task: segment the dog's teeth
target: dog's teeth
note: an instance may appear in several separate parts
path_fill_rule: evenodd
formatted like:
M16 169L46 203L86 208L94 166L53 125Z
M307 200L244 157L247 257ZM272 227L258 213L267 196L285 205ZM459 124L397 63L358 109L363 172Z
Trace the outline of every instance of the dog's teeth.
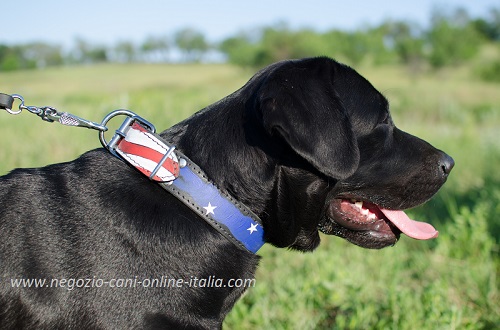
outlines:
M357 201L354 203L357 208L362 209L363 202L359 201Z
M376 215L374 213L370 213L368 217L370 220L375 220L376 219Z
M361 209L361 213L364 215L368 215L370 213L368 209Z

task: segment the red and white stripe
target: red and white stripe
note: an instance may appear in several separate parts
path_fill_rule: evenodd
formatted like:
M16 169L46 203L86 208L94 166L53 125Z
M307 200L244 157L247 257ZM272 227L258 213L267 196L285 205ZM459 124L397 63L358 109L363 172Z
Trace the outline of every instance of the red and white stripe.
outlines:
M167 152L169 147L162 142L154 135L139 124L135 122L130 128L125 137L117 144L116 152L127 160L131 164L144 174L149 177ZM151 180L160 182L173 181L179 174L179 163L176 155L172 152L167 158Z

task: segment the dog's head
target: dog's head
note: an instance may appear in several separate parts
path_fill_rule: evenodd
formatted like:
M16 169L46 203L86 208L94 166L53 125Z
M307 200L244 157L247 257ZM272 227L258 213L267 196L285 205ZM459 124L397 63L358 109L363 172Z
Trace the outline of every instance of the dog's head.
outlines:
M319 242L318 230L342 237L357 245L369 248L379 248L395 244L401 232L417 239L428 239L438 235L431 225L410 220L402 210L416 206L430 199L445 182L454 164L452 158L424 141L396 128L390 116L388 101L370 83L351 68L327 58L312 58L277 63L262 70L249 83L253 94L247 107L247 119L253 123L258 122L258 129L267 137L261 140L255 139L252 143L259 144L265 152L280 160L282 166L275 186L277 203L290 203L269 208L266 213L271 215L265 224L269 242L279 246L290 246L304 250L314 249Z

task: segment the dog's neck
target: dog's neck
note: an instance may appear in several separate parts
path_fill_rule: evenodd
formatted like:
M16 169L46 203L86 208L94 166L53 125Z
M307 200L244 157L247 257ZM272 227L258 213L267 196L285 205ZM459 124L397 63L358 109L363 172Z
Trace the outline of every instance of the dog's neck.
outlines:
M272 140L263 140L249 141L249 135L257 139L267 139L262 132L253 132L260 127L254 123L249 124L243 113L244 105L235 106L230 98L222 100L163 132L161 136L176 146L200 167L218 187L249 207L263 222L266 241L278 247L290 247L302 250L313 250L319 243L317 224L321 217L319 205L323 205L322 194L304 197L294 205L275 206L294 194L296 184L305 185L315 185L321 189L329 184L325 180L311 173L312 169L291 168L282 163L278 163L277 158L283 159L283 154L287 154L286 146L275 148L268 145L276 142ZM213 122L225 122L223 127L214 126ZM221 136L225 136L228 141L217 141ZM217 112L210 111L212 106L217 107ZM273 152L280 152L279 157L274 157ZM226 148L215 147L222 145ZM307 228L303 225L307 221Z
M227 115L226 125L218 127L211 123L212 116L219 116L224 115L224 110L219 107L217 114L211 114L209 109L205 109L160 134L165 140L170 142L185 154L205 172L211 181L242 203L250 206L251 210L260 217L266 215L266 209L272 189L273 180L277 165L258 148L249 147L246 143L245 133L241 129L243 122L243 116ZM224 135L228 141L215 141ZM225 148L215 147L223 144ZM226 131L222 135L221 131Z

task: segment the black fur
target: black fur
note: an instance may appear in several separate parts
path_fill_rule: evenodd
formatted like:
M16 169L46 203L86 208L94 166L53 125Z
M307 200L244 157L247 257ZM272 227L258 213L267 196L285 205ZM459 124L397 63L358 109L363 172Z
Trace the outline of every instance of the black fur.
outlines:
M18 278L75 279L158 278L162 276L179 279L216 277L224 280L253 278L259 257L236 247L170 194L103 149L97 149L86 153L74 161L35 169L17 169L0 179L0 324L3 329L155 329L221 328L223 319L246 288L215 287L147 288L110 288L105 285L99 288L12 288L9 280ZM316 58L280 62L263 69L239 90L162 133L162 137L172 143L201 167L214 182L262 218L267 243L307 251L315 249L320 241L318 230L343 237L358 245L370 248L378 248L394 244L399 234L394 228L383 233L366 230L350 230L339 225L329 210L340 198L354 198L372 202L386 208L409 208L428 200L445 181L454 162L450 157L421 140L397 129L389 116L387 101L371 84L350 68L327 58Z

